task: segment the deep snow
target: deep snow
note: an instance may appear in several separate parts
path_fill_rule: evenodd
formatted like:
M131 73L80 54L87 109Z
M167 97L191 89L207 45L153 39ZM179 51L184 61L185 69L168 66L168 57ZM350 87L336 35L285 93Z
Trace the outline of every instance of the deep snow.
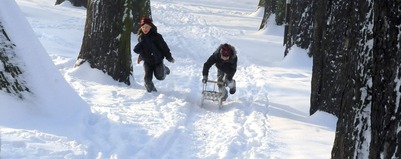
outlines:
M137 55L133 52L134 72L131 86L116 82L110 77L86 65L77 68L73 67L81 46L87 9L74 7L68 2L55 6L53 1L43 0L3 0L0 9L0 18L16 45L17 59L24 71L24 76L33 94L26 94L26 100L22 101L0 91L0 158L170 158L323 158L329 158L334 137L336 118L328 114L319 112L312 116L308 115L312 63L305 50L293 48L287 57L283 58L283 27L274 25L274 21L270 21L266 30L258 31L262 16L261 10L256 10L258 1L228 0L154 0L151 5L155 24L169 46L176 62L172 64L166 62L172 73L163 81L154 80L158 93L147 93L143 86L143 65L135 63ZM229 97L220 111L216 102L206 101L204 106L200 108L201 72L203 64L219 44L227 42L235 46L239 56L238 71L234 77L237 82L237 93ZM132 47L136 44L136 35L132 34ZM211 68L210 77L216 74L214 67Z

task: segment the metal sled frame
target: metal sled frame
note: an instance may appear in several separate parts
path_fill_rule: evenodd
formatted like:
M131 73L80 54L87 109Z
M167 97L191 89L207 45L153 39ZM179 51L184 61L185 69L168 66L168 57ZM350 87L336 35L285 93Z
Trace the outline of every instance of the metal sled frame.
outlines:
M209 80L205 83L203 83L202 97L201 102L201 106L203 106L204 100L218 101L219 110L220 108L221 110L223 101L222 99L226 94L227 93L225 90L225 83L223 82L221 82ZM224 86L224 91L218 90L218 88L217 84L220 84ZM207 85L209 84L213 84L213 89L211 90L206 90L208 89Z

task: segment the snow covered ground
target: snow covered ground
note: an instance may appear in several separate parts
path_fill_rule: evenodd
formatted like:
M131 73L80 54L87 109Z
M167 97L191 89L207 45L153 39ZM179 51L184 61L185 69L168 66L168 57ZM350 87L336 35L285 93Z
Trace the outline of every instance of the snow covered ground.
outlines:
M134 72L131 86L116 82L110 77L86 65L77 68L73 67L81 46L87 9L74 7L68 2L55 6L53 0L3 0L0 9L0 18L16 43L18 55L21 59L21 64L27 73L27 83L32 87L33 95L28 93L28 99L23 102L0 91L0 158L72 158L111 158L115 159L138 158L250 158L273 159L304 158L329 159L334 138L336 118L329 114L318 112L312 116L308 116L312 59L307 57L305 50L293 48L287 57L283 59L283 26L277 26L270 20L267 29L258 31L262 17L261 10L256 10L258 0L152 0L151 4L154 22L168 44L175 59L175 63L165 63L171 70L171 74L163 81L154 80L158 93L147 93L143 86L143 65L135 63L137 55L133 53ZM237 82L237 93L229 97L220 111L216 102L206 101L203 107L199 106L202 92L201 73L203 64L215 49L222 43L229 43L236 47L239 59L238 70L234 78ZM213 66L210 72L210 79L217 73ZM132 47L136 44L137 36L132 36Z

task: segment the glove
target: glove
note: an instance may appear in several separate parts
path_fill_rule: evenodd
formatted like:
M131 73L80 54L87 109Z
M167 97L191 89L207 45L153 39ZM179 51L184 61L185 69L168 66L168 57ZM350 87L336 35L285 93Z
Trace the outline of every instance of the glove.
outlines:
M137 64L141 64L140 63L142 60L141 56L138 56L137 60Z
M175 62L174 58L169 58L171 59L167 59L170 63L174 63Z
M205 83L208 81L208 77L207 76L203 76L202 82Z

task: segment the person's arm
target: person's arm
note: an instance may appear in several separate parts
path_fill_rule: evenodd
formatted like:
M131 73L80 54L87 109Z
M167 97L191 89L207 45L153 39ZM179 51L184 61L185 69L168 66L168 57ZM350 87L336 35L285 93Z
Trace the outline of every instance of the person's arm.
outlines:
M166 58L168 61L173 63L174 62L174 58L173 58L169 48L167 44L163 38L161 34L158 34L158 38L157 42L158 48L162 53L165 58L166 56Z
M216 63L216 58L215 60L214 53L213 56L212 54L204 64L202 74L204 76L208 76L209 70L210 69L212 65Z
M234 75L235 75L237 68L237 62L238 60L236 56L233 60L232 58L232 61L229 62L232 62L230 66L229 72L227 72L226 78L228 79L226 80L232 81Z
M142 42L137 43L134 48L134 52L138 54L140 54L142 51L142 43L144 42L140 41Z

